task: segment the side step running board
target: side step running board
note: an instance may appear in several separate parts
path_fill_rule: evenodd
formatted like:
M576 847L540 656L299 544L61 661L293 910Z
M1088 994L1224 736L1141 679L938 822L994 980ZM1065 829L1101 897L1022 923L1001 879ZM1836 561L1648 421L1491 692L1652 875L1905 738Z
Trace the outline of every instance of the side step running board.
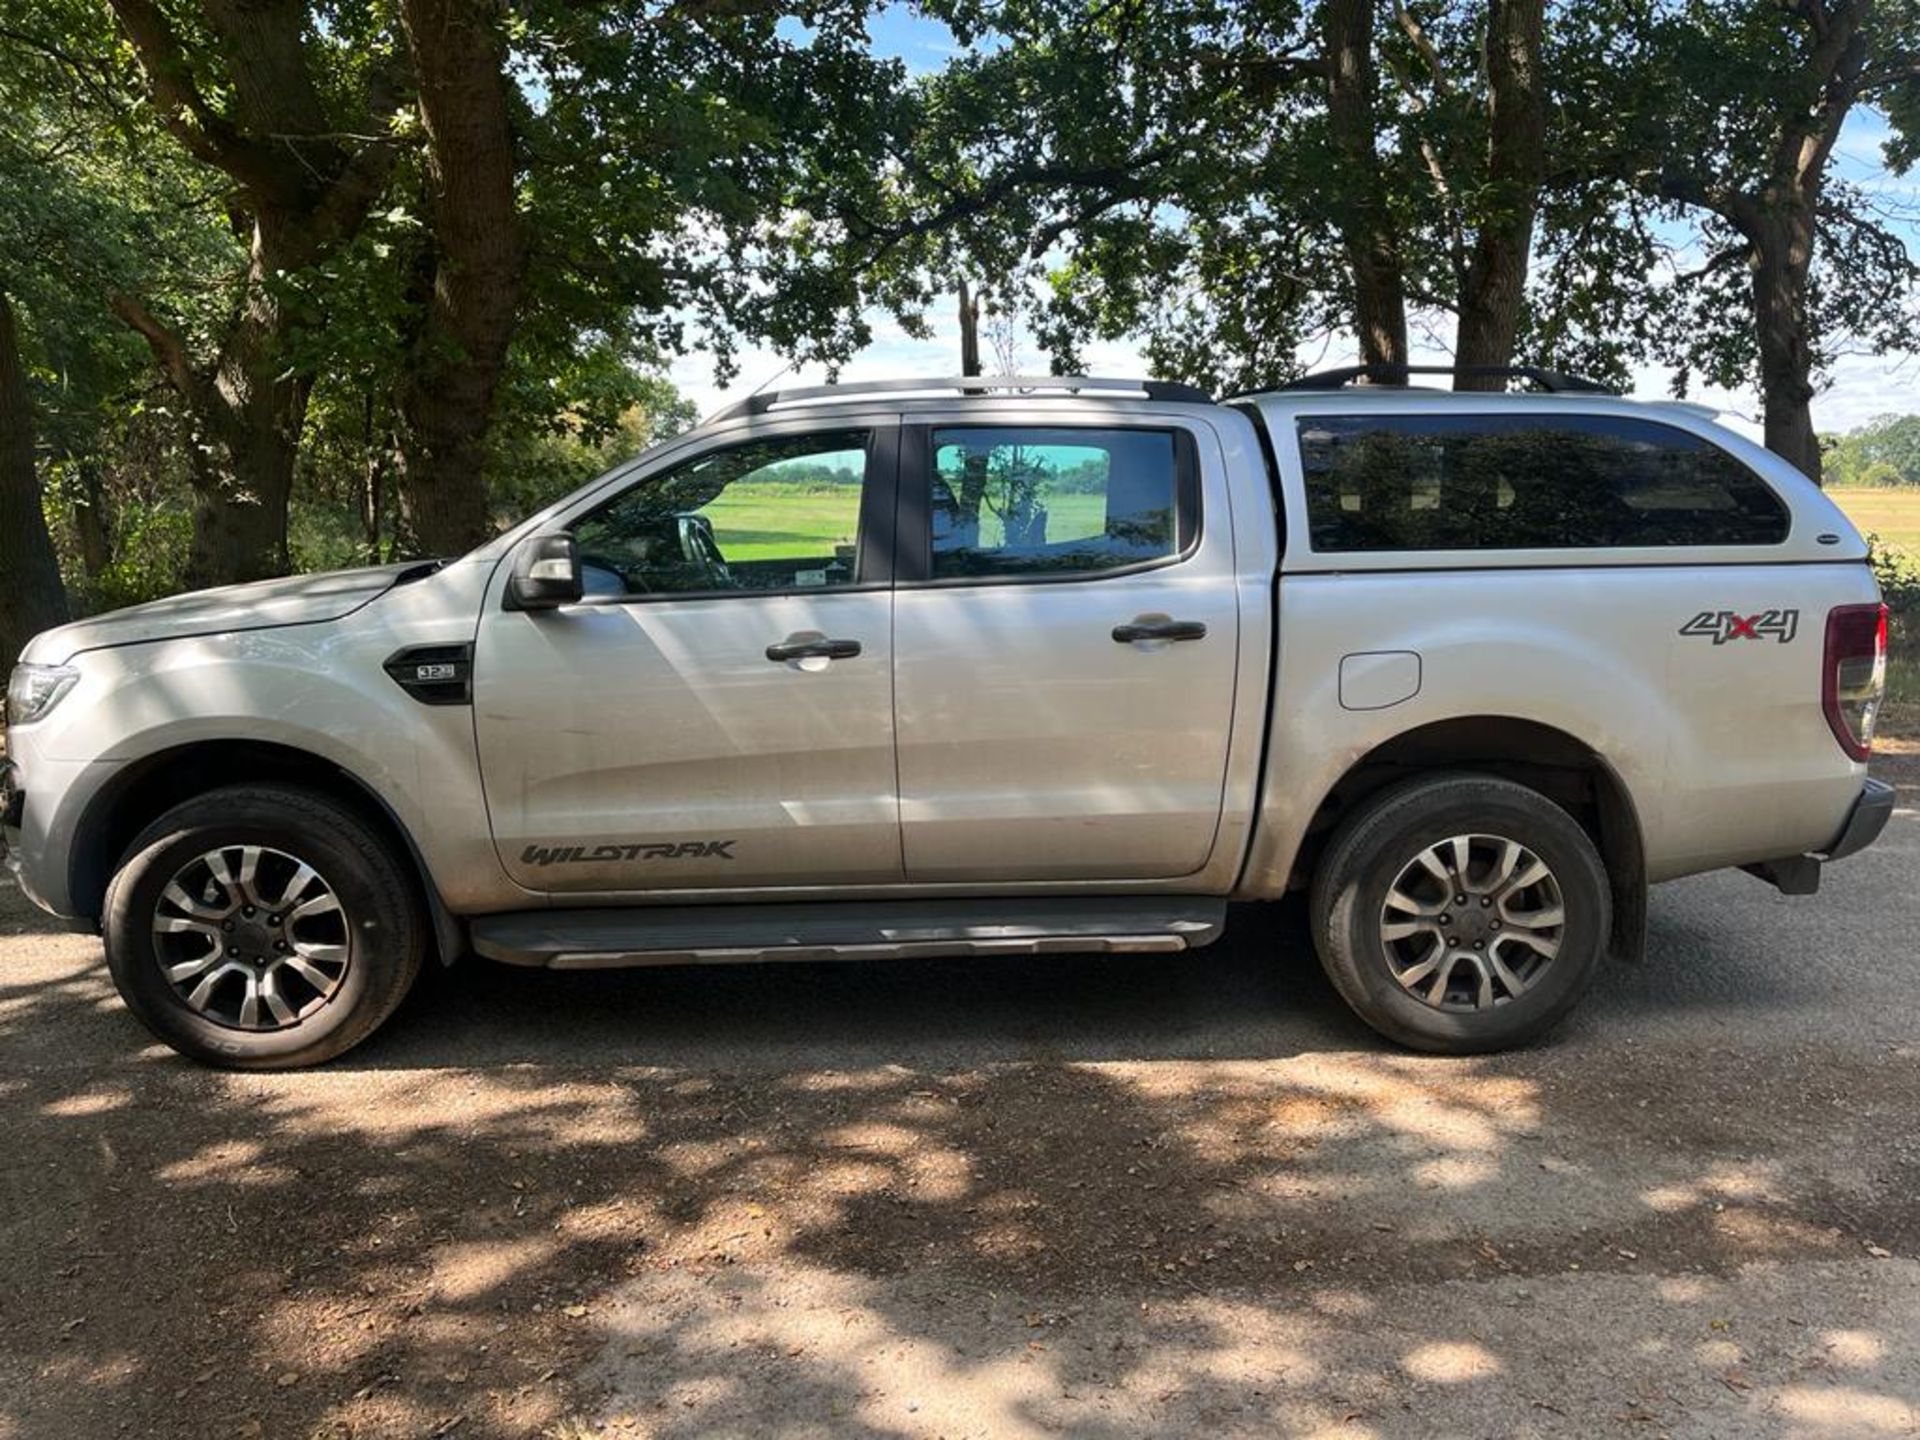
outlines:
M477 917L472 923L473 947L482 956L512 964L561 969L778 960L880 959L913 956L1023 955L1077 952L1168 952L1197 948L1218 939L1225 922L1225 901L1204 897L1100 897L1079 899L1027 899L903 902L839 902L552 910Z

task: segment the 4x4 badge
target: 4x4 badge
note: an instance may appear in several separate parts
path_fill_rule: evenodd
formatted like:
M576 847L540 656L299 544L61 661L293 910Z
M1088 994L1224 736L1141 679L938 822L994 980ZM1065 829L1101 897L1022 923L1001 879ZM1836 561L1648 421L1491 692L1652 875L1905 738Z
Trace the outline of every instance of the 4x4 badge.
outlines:
M1770 609L1744 616L1730 610L1701 611L1679 629L1680 636L1709 636L1716 646L1738 639L1758 640L1770 636L1784 644L1792 641L1797 633L1800 612L1796 609Z

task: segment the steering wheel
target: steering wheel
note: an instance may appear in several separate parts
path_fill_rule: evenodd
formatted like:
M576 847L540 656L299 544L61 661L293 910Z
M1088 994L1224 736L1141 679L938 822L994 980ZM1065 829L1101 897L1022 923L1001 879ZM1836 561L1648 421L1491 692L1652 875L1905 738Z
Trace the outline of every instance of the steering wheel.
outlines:
M730 569L710 532L705 527L689 525L682 533L683 559L705 579L705 588L720 589L735 588Z

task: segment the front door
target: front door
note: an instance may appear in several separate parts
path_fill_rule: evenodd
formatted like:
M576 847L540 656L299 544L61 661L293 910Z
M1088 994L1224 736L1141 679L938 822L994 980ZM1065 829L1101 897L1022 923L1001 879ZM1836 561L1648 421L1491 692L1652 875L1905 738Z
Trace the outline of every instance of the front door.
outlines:
M501 859L516 882L542 892L605 892L876 883L901 879L891 695L891 617L887 570L896 429L881 424L789 433L709 450L636 482L571 521L587 581L584 601L540 614L505 610L495 592L480 625L475 654L475 710L486 795Z
M903 431L895 625L895 682L903 852L911 881L1128 880L1183 877L1203 869L1212 853L1221 812L1235 687L1238 620L1232 531L1219 446L1210 429L1173 423L986 425L958 418Z

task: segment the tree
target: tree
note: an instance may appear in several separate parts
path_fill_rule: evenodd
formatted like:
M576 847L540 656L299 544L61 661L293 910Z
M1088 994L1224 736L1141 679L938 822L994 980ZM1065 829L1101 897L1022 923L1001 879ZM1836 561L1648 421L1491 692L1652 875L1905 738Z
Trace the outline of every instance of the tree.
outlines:
M942 0L929 6L970 49L912 91L911 143L890 168L889 211L853 234L884 295L904 309L969 277L996 313L1031 311L1057 368L1077 368L1084 341L1144 332L1156 370L1208 381L1288 369L1306 308L1329 291L1302 278L1343 273L1337 238L1326 224L1303 221L1297 201L1335 172L1297 143L1325 73L1308 19L1293 2L1085 5L1064 0ZM1248 257L1260 273L1257 287L1244 282Z
M1909 163L1920 110L1920 8L1910 0L1796 0L1765 6L1713 0L1670 6L1655 0L1624 0L1580 9L1588 45L1612 57L1610 148L1593 172L1596 193L1611 191L1613 233L1604 243L1629 275L1637 270L1646 282L1601 297L1574 283L1554 324L1570 337L1601 325L1637 327L1646 349L1681 370L1732 387L1754 385L1760 393L1766 444L1817 480L1822 466L1810 410L1818 375L1838 345L1857 339L1880 351L1920 340L1911 297L1920 269L1868 197L1829 177L1832 151L1849 116L1865 103L1882 106L1894 124L1888 160L1897 170ZM1695 232L1676 260L1663 228L1675 220L1693 221Z
M1560 64L1584 75L1592 62L1547 51L1543 0L1495 0L1471 9L1425 0L1393 4L1384 28L1376 0L1270 1L1244 6L1103 7L1096 21L1079 8L1026 0L995 7L993 21L1008 43L937 78L930 113L963 117L1009 108L990 130L956 123L944 154L909 169L923 211L936 218L972 194L994 201L988 221L963 227L945 244L965 251L974 270L991 273L993 261L1046 274L1052 290L1041 333L1065 364L1085 338L1143 334L1156 370L1217 387L1253 387L1293 373L1301 340L1342 330L1355 336L1364 362L1406 361L1410 305L1456 313L1464 364L1510 364L1523 326L1535 218L1545 186L1563 181L1545 162L1551 144L1578 152L1578 133L1549 101L1548 78Z
M1442 283L1427 291L1457 316L1455 358L1462 367L1500 367L1513 363L1526 297L1537 213L1549 178L1549 143L1559 152L1563 175L1579 166L1579 130L1559 123L1549 129L1548 65L1545 56L1545 0L1486 0L1483 11L1445 6L1425 22L1398 0L1393 7L1407 54L1395 68L1400 122L1416 133L1432 189L1429 211L1439 231L1434 251L1447 260ZM1456 378L1456 389L1502 389L1499 376L1463 374ZM1552 68L1566 86L1579 67L1574 57L1561 53Z
M1883 415L1846 434L1824 438L1825 472L1833 485L1920 486L1920 415Z
M32 408L13 307L4 285L0 283L0 573L8 577L0 589L0 663L10 664L32 635L69 618L57 561L45 521L35 464Z
M395 79L390 48L375 44L363 12L345 8L326 29L311 24L305 0L201 0L181 27L153 0L110 0L144 76L152 116L184 153L231 184L228 204L234 230L246 243L245 267L206 355L196 353L175 324L136 290L114 297L114 311L143 338L184 407L194 431L196 522L187 576L193 584L216 584L282 573L287 569L287 509L313 375L290 365L290 344L301 326L322 317L301 313L290 285L351 241L384 188L395 156L391 136Z
M525 253L516 196L516 159L509 120L510 90L500 5L489 0L402 0L401 13L418 90L432 221L420 284L430 295L397 399L404 519L413 545L428 555L454 555L474 547L491 533L483 477L484 437L519 311Z
M142 366L137 344L109 316L105 298L125 279L131 258L126 235L143 232L175 254L193 254L201 222L178 206L156 213L151 178L127 172L91 141L95 112L64 102L68 84L100 85L100 75L77 57L83 46L63 23L73 18L49 7L21 10L9 0L0 6L0 38L7 45L0 71L0 206L0 575L0 662L9 662L31 633L67 618L68 604L47 511L57 508L75 516L84 558L104 567L109 557L104 495L89 507L63 495L50 506L46 482L80 457L98 457L105 410L122 398Z
M1377 158L1376 138L1381 131L1374 32L1375 0L1324 0L1319 13L1327 97L1326 118L1331 163L1329 178L1334 219L1345 252L1352 293L1352 318L1363 363L1406 363L1408 350L1404 265L1400 229L1388 197L1391 182Z
M1766 111L1770 141L1763 154L1748 153L1736 142L1714 170L1673 155L1662 167L1658 181L1662 195L1712 212L1740 234L1751 279L1766 445L1818 479L1819 451L1810 411L1814 357L1809 301L1816 221L1827 164L1841 128L1859 96L1869 56L1869 3L1858 0L1832 7L1820 0L1792 7L1803 33L1782 46L1774 35L1761 37L1762 56L1753 55L1740 22L1673 36L1673 53L1722 59L1749 74L1779 81L1780 99Z

